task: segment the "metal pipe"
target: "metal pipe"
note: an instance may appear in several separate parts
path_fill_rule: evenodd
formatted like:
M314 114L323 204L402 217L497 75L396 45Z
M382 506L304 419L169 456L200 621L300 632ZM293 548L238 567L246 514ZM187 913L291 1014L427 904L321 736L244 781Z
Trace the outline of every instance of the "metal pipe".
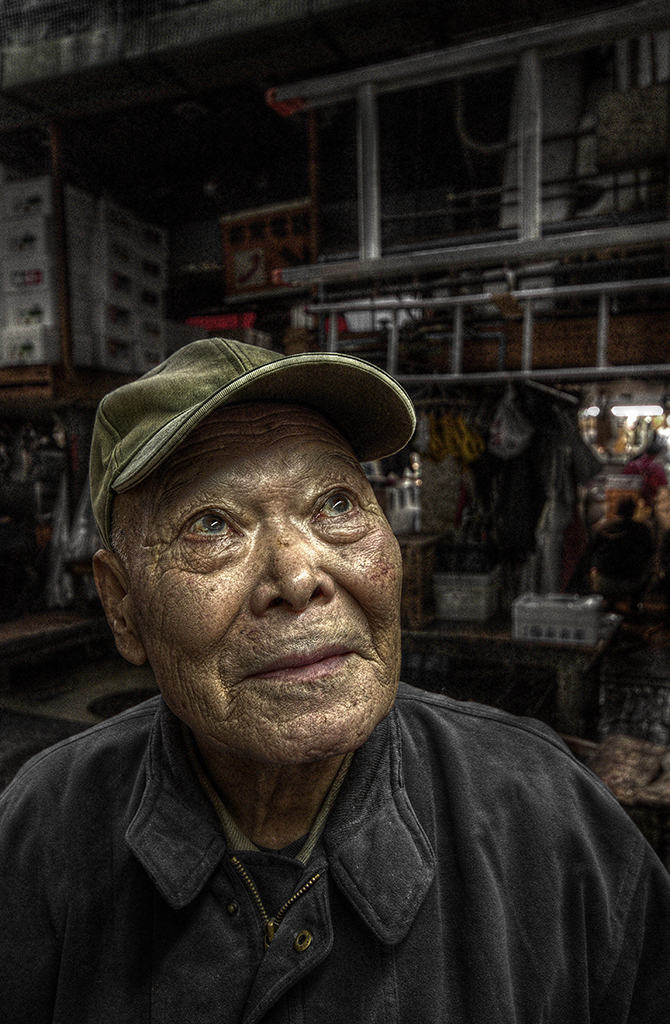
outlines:
M520 98L518 113L518 133L517 176L520 207L519 225L521 239L532 240L541 238L542 180L542 70L540 58L536 48L522 53L519 64Z
M60 336L61 356L64 373L67 377L72 375L74 368L73 358L67 232L66 215L65 186L63 167L63 143L61 126L51 121L49 132L54 227L56 254L55 268Z
M327 343L327 352L337 352L338 330L338 316L331 313L329 324Z
M396 310L392 310L392 314L390 332L387 350L387 370L390 374L395 375L398 369L399 345L399 329L398 314Z
M494 264L508 265L535 259L558 258L565 255L592 252L599 249L618 248L630 249L670 242L670 221L664 220L649 224L627 225L552 235L545 238L515 240L459 246L359 260L343 261L283 269L281 273L281 283L294 284L323 281L349 281L406 274L413 276L430 271L437 271L452 267Z
M471 372L456 374L423 374L399 375L395 378L407 389L444 384L504 383L516 380L583 381L637 378L641 379L654 378L670 379L670 363L658 364L630 365L600 367L583 367L559 369L534 369L530 371L503 371Z
M607 360L609 337L610 311L610 295L606 292L601 292L598 299L598 313L597 332L596 355L596 366L603 367L607 366Z
M532 302L526 301L523 305L522 336L521 361L521 367L522 371L530 371L532 367L533 335L534 320Z
M462 369L463 342L464 336L464 308L463 304L458 304L454 311L454 323L453 336L451 342L451 372L455 374L461 373Z
M309 216L309 258L311 263L317 262L320 246L320 229L319 220L320 198L320 173L318 135L318 115L316 111L309 111L307 115L308 172L310 198L311 202Z
M310 304L305 308L311 313L406 309L418 308L434 309L485 304L493 301L499 293L481 292L467 295L443 296L428 298L413 297L401 298L390 297L384 298L358 299ZM643 291L670 288L670 277L640 279L629 281L618 281L514 290L506 294L520 302L546 298L574 297Z
M358 90L357 101L357 151L359 248L360 259L378 259L381 255L381 200L379 150L379 128L376 93L372 83L366 83Z

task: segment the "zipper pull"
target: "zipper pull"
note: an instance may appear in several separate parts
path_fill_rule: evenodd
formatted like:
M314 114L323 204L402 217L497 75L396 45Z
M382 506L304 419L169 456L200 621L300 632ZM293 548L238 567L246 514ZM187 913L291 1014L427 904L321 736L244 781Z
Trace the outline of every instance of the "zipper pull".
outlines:
M266 950L273 939L277 929L278 925L274 920L267 920L263 925L265 936L264 943L264 947Z

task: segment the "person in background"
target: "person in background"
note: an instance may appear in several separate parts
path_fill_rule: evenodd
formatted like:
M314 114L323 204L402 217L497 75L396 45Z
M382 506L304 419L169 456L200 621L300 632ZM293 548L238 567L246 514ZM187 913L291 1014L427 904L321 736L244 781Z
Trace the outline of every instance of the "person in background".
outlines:
M622 471L624 475L642 476L640 497L652 515L657 491L662 486L666 486L668 482L665 470L658 460L660 456L665 454L666 447L656 432L654 432L644 452L626 464Z
M605 518L595 525L593 532L591 582L593 591L602 595L605 600L606 607L612 609L619 602L626 602L632 610L637 611L652 574L655 546L650 527L644 522L639 522L634 519L637 506L635 499L629 496L621 499L616 508L616 515L611 518Z
M155 370L103 398L93 433L90 476L92 504L104 546L93 558L97 587L119 650L133 664L151 663L161 695L34 757L0 797L0 1020L12 1024L243 1024L352 1024L466 1024L667 1024L670 1001L670 876L611 792L571 755L560 738L545 725L401 684L400 548L359 463L391 455L411 441L415 420L409 397L385 372L349 356L321 353L284 357L232 341L209 339L181 349Z

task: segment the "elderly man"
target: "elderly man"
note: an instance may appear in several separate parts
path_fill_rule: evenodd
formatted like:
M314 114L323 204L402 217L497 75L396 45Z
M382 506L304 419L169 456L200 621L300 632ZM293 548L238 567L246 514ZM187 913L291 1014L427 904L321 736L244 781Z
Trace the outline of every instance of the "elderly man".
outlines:
M401 565L397 545L358 463L392 453L408 442L415 427L411 404L396 382L366 362L322 353L288 358L218 339L188 345L151 373L105 397L98 412L91 454L91 497L105 548L94 557L99 592L120 652L133 663L151 662L162 695L32 759L4 794L0 811L2 987L1 1019L16 1024L119 1024L207 1022L458 1022L462 1024L667 1023L670 1000L670 882L663 867L607 790L571 757L557 736L540 724L399 685Z

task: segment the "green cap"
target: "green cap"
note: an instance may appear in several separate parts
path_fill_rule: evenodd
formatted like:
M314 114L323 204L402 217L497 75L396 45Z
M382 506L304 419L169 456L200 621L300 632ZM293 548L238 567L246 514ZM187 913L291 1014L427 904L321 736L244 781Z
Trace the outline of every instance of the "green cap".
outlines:
M288 356L236 341L213 338L187 344L143 376L105 395L98 408L92 439L90 465L91 500L97 525L104 543L111 548L111 513L114 493L127 491L151 474L211 412L224 405L245 402L269 402L308 406L328 418L349 442L360 461L369 461L394 454L409 442L415 429L415 413L409 396L391 376L370 363L348 355L319 352Z

